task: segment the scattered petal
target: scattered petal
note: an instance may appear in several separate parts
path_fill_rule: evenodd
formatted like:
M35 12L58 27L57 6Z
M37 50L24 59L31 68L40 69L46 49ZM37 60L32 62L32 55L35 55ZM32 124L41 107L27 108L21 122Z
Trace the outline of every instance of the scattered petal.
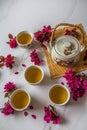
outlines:
M35 108L31 105L28 107L31 109Z
M36 119L37 118L36 115L31 115L33 119Z
M61 82L62 85L64 85L64 82Z
M28 116L28 112L26 110L24 113L24 116Z
M26 64L22 64L22 67L26 67Z
M17 75L20 73L18 72L13 73L16 75Z

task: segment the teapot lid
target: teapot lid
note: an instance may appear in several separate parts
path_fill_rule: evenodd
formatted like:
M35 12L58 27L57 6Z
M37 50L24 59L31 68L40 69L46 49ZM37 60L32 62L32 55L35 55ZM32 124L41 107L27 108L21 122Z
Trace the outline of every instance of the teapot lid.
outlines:
M54 48L56 52L57 53L61 56L67 58L69 58L75 55L80 52L80 46L79 42L75 37L67 35L68 36L64 35L66 36L61 36L60 38L56 39L55 43Z

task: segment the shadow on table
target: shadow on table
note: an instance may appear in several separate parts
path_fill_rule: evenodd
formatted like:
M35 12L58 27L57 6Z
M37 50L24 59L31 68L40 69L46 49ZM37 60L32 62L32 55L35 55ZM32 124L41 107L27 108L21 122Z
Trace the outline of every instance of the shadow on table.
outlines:
M87 98L87 95L83 96L85 97L78 98L78 100L77 101L73 100L73 98L71 96L69 103L68 101L67 107L73 106L77 107L75 106L84 106L86 102Z
M44 109L44 103L40 100L42 99L38 99L33 96L32 95L32 100L30 106L31 104L34 108L34 111L41 110L39 109Z
M43 81L39 84L38 85L38 86L45 87L50 87L54 85L54 84L58 84L58 79L51 79L50 75L45 73L44 76L44 77Z
M33 40L31 44L32 45L25 48L25 50L26 48L28 52L29 51L33 49L39 49L41 47L41 43L34 40Z
M44 110L44 104L40 101L39 100L34 98L33 96L32 99L32 100L30 104L27 109L24 110L25 111L20 111L19 113L19 111L15 111L14 114L14 119L15 117L20 118L21 114L22 115L24 116L24 112L26 111L27 112L33 114L34 112L37 116L38 113L40 113L40 111ZM30 109L30 106L34 107L32 108L34 109Z

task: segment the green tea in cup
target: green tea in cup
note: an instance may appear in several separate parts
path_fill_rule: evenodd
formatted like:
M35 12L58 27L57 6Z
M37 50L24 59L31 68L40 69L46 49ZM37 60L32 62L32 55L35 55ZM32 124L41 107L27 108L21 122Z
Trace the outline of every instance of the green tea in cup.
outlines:
M13 109L19 111L21 111L27 108L30 103L31 99L29 93L22 89L18 89L14 91L11 95L10 99L10 103Z
M43 70L39 67L35 65L31 65L33 66L30 66L26 69L25 74L25 79L26 79L28 83L35 85L38 84L43 80L44 74Z
M16 39L17 42L19 46L30 46L32 42L33 38L33 36L30 32L26 31L21 31L23 32L18 33Z
M52 86L49 92L49 97L52 103L53 103L60 106L63 105L64 105L69 101L70 97L70 93L68 89L63 85L59 84L56 84L58 85L54 85L53 88Z

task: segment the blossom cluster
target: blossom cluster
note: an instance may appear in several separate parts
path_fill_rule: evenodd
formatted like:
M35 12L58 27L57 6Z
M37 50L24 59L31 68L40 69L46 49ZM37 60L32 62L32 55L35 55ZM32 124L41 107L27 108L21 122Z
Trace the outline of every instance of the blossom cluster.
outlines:
M18 45L16 39L16 37L12 37L14 36L12 34L8 34L9 40L7 43L9 44L10 48L16 48Z
M33 61L35 65L39 65L44 61L40 59L36 50L35 48L30 54L31 60L32 63Z
M77 101L77 99L84 96L87 91L87 77L84 73L80 74L76 74L76 72L71 69L66 71L64 76L66 80L71 93L71 95L72 95L74 100Z
M9 54L5 57L4 64L5 66L9 68L12 68L14 63L15 63L14 58L15 57L10 54Z
M34 38L38 41L42 43L45 42L49 42L52 31L51 33L51 26L43 26L43 29L38 31L34 33Z
M45 121L48 123L52 122L54 124L60 124L61 122L61 120L58 114L53 106L50 105L46 107L45 106L44 111L45 111L44 120ZM55 115L55 113L56 113L56 114Z
M8 101L5 105L5 107L3 108L1 112L5 115L7 116L11 114L14 114L14 110L11 106L9 102Z
M13 82L9 82L5 84L4 88L4 92L11 92L16 89L16 84L13 83Z
M9 97L10 93L16 89L16 84L13 83L13 82L9 82L5 84L4 87L5 97ZM14 114L14 110L11 106L9 102L9 100L6 104L5 102L5 105L1 112L5 115L7 115Z

